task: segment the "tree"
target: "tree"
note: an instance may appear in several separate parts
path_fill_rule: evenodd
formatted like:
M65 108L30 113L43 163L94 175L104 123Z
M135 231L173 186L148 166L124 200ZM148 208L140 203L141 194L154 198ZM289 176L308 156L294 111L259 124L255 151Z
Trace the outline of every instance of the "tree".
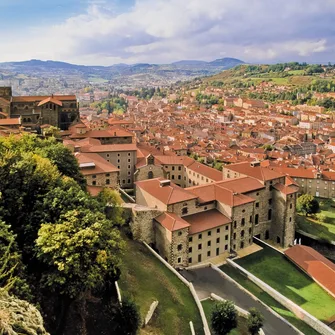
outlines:
M297 198L297 210L301 212L305 213L306 216L308 216L308 214L312 214L317 212L319 208L319 204L317 200L310 194L304 194Z
M118 325L118 329L117 329L116 333L122 335L135 335L140 327L141 322L141 318L138 307L134 302L128 299L123 299L122 304L117 311L116 316L116 321Z
M214 307L211 314L211 322L212 328L217 335L225 335L229 333L233 329L237 327L237 312L235 308L234 303L230 301L224 301L222 302L217 302Z
M59 221L53 224L42 224L36 242L38 258L48 266L49 270L42 274L42 280L43 286L72 298L78 297L83 292L103 286L105 279L113 276L116 281L119 274L120 256L123 245L119 232L113 226L112 222L106 219L104 214L87 210L72 210L61 216Z
M248 329L251 335L256 335L262 327L263 325L264 318L259 311L255 308L251 308L249 309L248 324Z

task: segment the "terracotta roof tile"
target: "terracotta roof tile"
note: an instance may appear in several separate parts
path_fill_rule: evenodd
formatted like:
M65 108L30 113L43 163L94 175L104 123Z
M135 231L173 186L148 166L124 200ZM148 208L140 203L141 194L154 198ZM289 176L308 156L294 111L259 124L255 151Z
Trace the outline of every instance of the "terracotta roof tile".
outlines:
M170 231L174 231L186 228L190 226L190 224L181 218L177 215L173 213L166 212L155 218L155 220L161 224L164 227Z

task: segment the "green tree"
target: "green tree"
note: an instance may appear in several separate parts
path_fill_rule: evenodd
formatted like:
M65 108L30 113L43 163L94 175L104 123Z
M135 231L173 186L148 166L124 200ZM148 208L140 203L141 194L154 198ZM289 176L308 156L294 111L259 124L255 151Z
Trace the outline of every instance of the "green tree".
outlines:
M237 327L237 312L235 308L234 303L230 301L226 301L222 302L217 302L214 307L211 314L211 325L216 335L225 335L229 333L233 329Z
M42 279L43 286L72 298L78 297L80 293L103 286L106 278L114 277L115 281L119 275L120 253L124 246L119 233L113 226L110 220L107 220L103 214L98 212L92 212L88 210L72 210L61 216L60 220L53 224L42 224L36 241L38 258L48 266L49 270L43 274Z
M297 198L297 210L304 213L307 217L310 214L316 213L317 212L319 208L319 204L317 200L310 194L304 194Z
M251 308L250 310L249 308L248 325L248 329L251 335L256 335L262 327L263 325L264 318L259 311L255 308Z
M137 332L141 324L141 318L138 307L133 301L128 299L124 299L121 306L119 308L116 313L116 317L115 318L118 325L118 329L116 331L117 334L124 335L135 335Z

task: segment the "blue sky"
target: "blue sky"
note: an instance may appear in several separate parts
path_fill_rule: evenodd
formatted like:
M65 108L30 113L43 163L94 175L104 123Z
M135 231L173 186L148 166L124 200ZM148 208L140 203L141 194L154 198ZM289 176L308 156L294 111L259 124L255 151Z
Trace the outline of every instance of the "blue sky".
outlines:
M33 59L50 59L90 65L109 65L120 62L127 63L147 62L154 63L166 63L183 59L211 60L224 57L236 57L248 62L277 62L282 61L335 62L335 0L329 0L173 0L0 0L0 28L6 34L0 34L0 62Z

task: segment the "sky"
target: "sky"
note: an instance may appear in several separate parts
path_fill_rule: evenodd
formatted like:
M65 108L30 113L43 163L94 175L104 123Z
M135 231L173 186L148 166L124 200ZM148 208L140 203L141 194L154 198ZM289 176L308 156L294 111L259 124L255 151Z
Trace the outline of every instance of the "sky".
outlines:
M335 62L335 0L148 0L0 0L0 62L29 60L31 59L54 60L86 65L110 65L118 63L168 63L185 59L210 61L218 58L233 57L251 63L270 63L292 61L305 61L311 63L322 63Z

